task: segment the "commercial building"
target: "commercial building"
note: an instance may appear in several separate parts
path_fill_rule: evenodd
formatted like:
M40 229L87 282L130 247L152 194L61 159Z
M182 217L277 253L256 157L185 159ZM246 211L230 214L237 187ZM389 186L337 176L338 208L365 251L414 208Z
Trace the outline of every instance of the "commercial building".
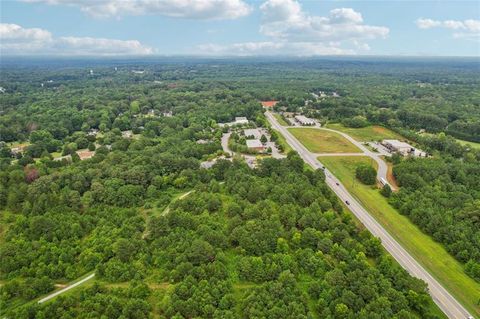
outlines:
M246 117L235 117L235 122L233 123L238 125L241 124L248 124L249 121L248 120Z
M253 137L255 139L260 139L262 135L262 132L258 129L245 129L244 132L244 134L246 138Z
M306 117L302 115L296 115L295 118L300 124L306 126L310 126L315 125L315 120Z
M247 118L245 117L235 117L235 119L233 122L223 123L218 123L219 127L223 127L227 126L231 127L232 126L248 124L249 122Z
M249 140L246 140L246 144L248 148L254 150L259 151L263 151L265 150L265 146L261 143L261 141L257 139L253 139Z
M397 140L383 140L381 144L391 151L392 152L397 152L405 156L411 153L415 152L415 148L411 145L405 142L404 142Z

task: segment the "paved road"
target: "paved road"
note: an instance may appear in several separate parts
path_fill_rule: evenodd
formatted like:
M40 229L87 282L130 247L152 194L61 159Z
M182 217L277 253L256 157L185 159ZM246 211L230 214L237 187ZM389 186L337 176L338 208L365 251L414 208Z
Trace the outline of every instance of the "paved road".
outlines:
M346 189L336 177L325 168L326 180L327 184L343 202L349 201L349 208L352 212L365 226L373 235L381 239L382 244L385 248L397 261L400 265L408 271L411 275L423 280L428 284L430 294L435 302L439 307L449 318L462 319L468 318L470 315L466 309L435 279L374 219ZM274 129L283 134L289 144L302 158L307 164L316 169L324 167L318 160L316 155L311 153L284 127L279 124L271 113L267 111L265 114Z
M38 303L43 303L69 290L78 286L87 281L91 279L95 276L95 273L92 273L92 274L68 286L43 298L38 301Z
M384 160L380 156L380 154L374 152L365 147L362 143L357 141L347 134L340 131L335 130L318 126L312 126L308 128L313 128L333 132L339 134L345 138L361 150L364 153L345 153L337 155L339 156L354 156L363 155L368 156L374 160L378 164L377 174L377 178L380 182L383 179L388 182L387 174L388 172L388 166ZM320 156L337 156L330 152L331 155L327 154L317 154ZM396 190L396 186L389 184L389 185L392 190ZM287 126L283 128L298 128L298 126Z
M233 151L230 150L228 144L229 139L231 135L231 132L229 132L224 134L223 134L221 139L221 143L223 151L231 156L233 155Z

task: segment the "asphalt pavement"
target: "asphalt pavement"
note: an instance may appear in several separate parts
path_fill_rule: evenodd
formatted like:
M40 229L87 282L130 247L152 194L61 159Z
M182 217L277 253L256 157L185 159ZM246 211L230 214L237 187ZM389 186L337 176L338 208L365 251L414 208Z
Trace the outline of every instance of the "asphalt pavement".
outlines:
M268 110L265 114L273 128L283 134L287 142L302 158L309 165L315 169L324 169L326 177L326 183L344 203L349 202L348 207L351 211L373 235L381 239L382 244L389 253L396 259L398 263L412 275L426 282L433 300L439 307L449 318L462 319L468 318L471 316L465 308L425 269L375 220L347 190L338 179L319 162L316 155L310 152L284 127L280 125L271 113ZM362 145L361 150L371 152ZM356 140L354 144L358 146Z
M378 166L377 173L377 178L380 182L383 178L383 180L388 181L387 175L388 171L388 166L384 160L380 157L382 154L375 153L363 145L363 143L357 141L353 138L347 134L343 132L331 129L318 126L310 126L307 128L311 128L333 132L339 134L345 138L354 145L362 151L362 153L338 153L338 156L363 156L361 155L367 156L371 158L376 162ZM316 154L319 156L337 156L335 153L331 153L329 154ZM286 127L281 127L285 129L289 128L299 128L299 126L290 126ZM390 188L395 191L396 187L393 185L389 184Z

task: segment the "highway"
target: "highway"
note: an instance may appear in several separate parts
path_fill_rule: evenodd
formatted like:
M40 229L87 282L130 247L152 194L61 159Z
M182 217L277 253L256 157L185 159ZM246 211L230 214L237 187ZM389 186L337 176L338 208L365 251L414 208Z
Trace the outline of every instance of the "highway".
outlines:
M329 171L325 167L326 183L343 202L349 201L348 207L351 211L374 236L380 238L385 249L396 259L398 263L412 275L426 282L433 300L439 307L449 318L460 319L468 318L471 316L465 308L434 278L374 219L346 189L338 179ZM315 169L325 168L318 160L316 155L310 152L284 127L280 125L271 113L268 110L265 114L273 128L280 132L285 138L287 142L301 157L310 166ZM362 150L365 150L362 144Z
M347 134L343 132L331 129L318 126L309 126L309 128L313 128L333 132L339 134L345 138L353 144L364 153L349 153L343 154L339 153L338 156L367 156L371 158L376 162L378 166L377 173L377 178L380 182L382 179L386 181L388 180L387 175L388 171L388 167L385 161L380 157L382 155L371 151L367 148L360 142L359 142ZM334 154L316 154L319 156L337 156ZM389 185L392 190L396 190L396 186L390 184ZM286 129L289 128L300 128L297 126L282 127Z

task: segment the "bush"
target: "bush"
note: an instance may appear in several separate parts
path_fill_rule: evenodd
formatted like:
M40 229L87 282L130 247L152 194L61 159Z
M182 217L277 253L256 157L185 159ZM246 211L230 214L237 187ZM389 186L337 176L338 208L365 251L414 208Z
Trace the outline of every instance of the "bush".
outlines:
M383 196L388 198L389 197L391 196L392 192L391 187L387 184L385 185L384 185L380 192Z
M376 181L376 170L371 165L363 164L356 167L356 178L360 180L363 183L367 185L374 185Z
M347 127L356 128L360 128L365 127L369 125L369 122L364 117L360 116L356 116L352 118L347 118L342 121L342 124Z

